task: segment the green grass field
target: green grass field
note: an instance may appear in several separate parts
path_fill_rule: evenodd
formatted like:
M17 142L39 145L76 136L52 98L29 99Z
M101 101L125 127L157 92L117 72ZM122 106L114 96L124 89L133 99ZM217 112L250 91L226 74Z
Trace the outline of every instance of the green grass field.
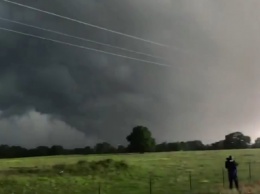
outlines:
M150 194L150 186L152 194L189 193L228 193L227 186L226 171L225 174L225 184L223 189L223 169L225 158L231 153L239 163L239 177L243 193L260 193L260 150L235 150L233 151L178 152L164 153L138 154L112 155L74 156L41 157L17 159L4 159L0 160L0 169L1 173L0 182L0 193L8 194L15 193L30 194L34 193L41 194L54 193L83 194L99 194ZM251 181L249 170L249 162L251 162ZM61 169L65 172L60 173Z

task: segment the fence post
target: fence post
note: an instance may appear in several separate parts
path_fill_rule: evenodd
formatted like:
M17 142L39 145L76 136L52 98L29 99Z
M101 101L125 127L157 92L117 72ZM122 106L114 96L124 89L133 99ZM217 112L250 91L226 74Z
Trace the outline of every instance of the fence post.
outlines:
M225 173L223 167L222 169L222 173L223 185L223 189L225 186Z
M101 194L101 183L99 181L98 188L98 194Z
M150 173L149 180L149 193L152 194L152 177Z
M251 171L251 162L249 162L249 178L250 182L252 178Z
M190 186L190 190L192 190L192 179L191 170L189 173L189 180Z

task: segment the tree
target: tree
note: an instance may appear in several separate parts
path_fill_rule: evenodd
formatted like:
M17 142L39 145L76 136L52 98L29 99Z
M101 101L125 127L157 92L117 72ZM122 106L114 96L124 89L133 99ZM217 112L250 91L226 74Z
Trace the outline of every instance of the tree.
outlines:
M168 143L168 151L180 151L181 150L181 146L180 142L174 142L172 143Z
M50 155L60 155L64 154L64 150L62 146L57 145L53 145L50 149Z
M104 143L97 143L94 149L97 154L113 153L116 151L114 147L108 143L106 142L102 142Z
M118 145L117 149L117 153L125 153L126 152L126 148L122 145Z
M171 143L167 143L159 144L160 148L161 146L162 151L179 151L181 150L181 146L180 142L169 142Z
M251 140L252 139L248 136L245 136L243 133L239 132L233 132L235 133L231 133L225 136L224 144L224 148L227 149L239 149L248 148L250 144Z
M23 157L25 156L27 151L26 149L19 146L11 146L10 148L9 146L8 153L8 158Z
M94 152L94 150L89 146L88 146L84 148L84 154L93 154Z
M35 152L35 156L46 156L50 154L50 148L46 146L38 146L35 150L34 148Z
M155 150L157 152L164 152L169 151L168 147L168 143L164 142L160 144L158 144L156 145Z
M211 146L209 146L209 149L214 150L219 150L224 149L224 140L221 140L217 142L211 144Z
M153 151L155 147L155 140L156 139L152 138L152 135L148 128L143 126L138 126L134 127L130 135L129 134L126 138L129 143L129 144L128 148L130 152L137 152L142 153L146 152Z
M192 151L197 150L204 150L204 144L199 140L193 140L195 141L190 141L186 142L186 150Z
M253 148L260 148L260 137L258 137L255 141L254 145L253 143Z
M187 149L187 144L186 143L182 141L182 142L179 143L180 149L182 151L186 151Z

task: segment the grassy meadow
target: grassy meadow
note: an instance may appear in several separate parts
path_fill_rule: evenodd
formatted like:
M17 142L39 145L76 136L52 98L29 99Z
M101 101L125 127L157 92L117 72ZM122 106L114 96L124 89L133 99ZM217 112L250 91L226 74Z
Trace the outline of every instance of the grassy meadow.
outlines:
M260 150L256 149L254 150L211 151L189 152L178 152L160 153L138 154L106 155L72 156L38 157L33 158L11 159L4 159L0 160L0 194L45 194L49 193L58 194L100 194L141 194L200 193L229 193L227 187L228 186L226 172L224 172L224 180L225 184L223 186L223 170L225 158L232 153L239 164L239 177L241 186L243 193L260 193ZM235 191L230 193L236 193Z

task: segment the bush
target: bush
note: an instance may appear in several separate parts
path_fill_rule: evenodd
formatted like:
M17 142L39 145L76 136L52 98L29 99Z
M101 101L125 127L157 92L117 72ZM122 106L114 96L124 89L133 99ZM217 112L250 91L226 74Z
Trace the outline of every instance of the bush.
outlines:
M103 173L116 172L123 171L128 169L128 164L123 161L115 161L111 159L105 159L107 160L94 161L88 162L90 161L80 160L74 164L56 164L50 167L45 168L31 167L25 167L13 168L8 171L4 173L11 174L40 174L44 175L48 174L48 175L52 174L59 175L63 174L78 175L98 175L99 173Z
M95 161L89 162L84 160L80 160L75 164L67 164L69 165L61 164L57 164L52 167L54 170L63 171L65 172L63 173L78 174L92 174L108 172L116 171L120 171L128 169L128 164L123 161L115 161L111 159L107 159L105 160Z

